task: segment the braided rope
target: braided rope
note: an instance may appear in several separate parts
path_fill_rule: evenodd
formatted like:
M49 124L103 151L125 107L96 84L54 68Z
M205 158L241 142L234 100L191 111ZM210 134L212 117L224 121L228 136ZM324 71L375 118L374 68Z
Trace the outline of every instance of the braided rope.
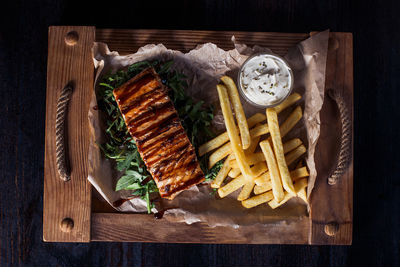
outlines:
M73 90L71 85L66 85L62 91L57 103L56 122L55 128L56 132L56 159L57 169L61 179L66 182L70 180L70 177L68 173L65 156L64 130L65 126L65 118L67 111L68 103L71 97L72 91Z
M346 106L345 101L341 94L331 89L328 91L328 95L337 103L340 115L341 122L342 126L342 130L340 150L339 154L338 161L336 168L332 173L328 179L328 184L332 185L336 184L338 180L343 174L346 170L348 166L350 160L351 152L351 144L352 138L351 123L348 110Z

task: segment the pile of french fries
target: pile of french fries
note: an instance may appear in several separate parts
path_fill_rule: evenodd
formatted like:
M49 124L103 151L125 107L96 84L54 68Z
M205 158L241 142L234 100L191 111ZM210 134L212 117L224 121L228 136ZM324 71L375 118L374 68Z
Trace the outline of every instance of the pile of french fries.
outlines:
M307 151L300 138L295 138L282 144L282 138L302 119L302 109L298 105L280 126L278 122L278 114L301 99L300 95L296 93L292 94L283 102L277 106L267 109L265 114L258 113L246 119L235 83L230 77L224 75L221 79L222 83L217 85L217 90L226 127L226 131L199 147L199 156L212 152L209 158L209 168L213 167L219 161L225 159L222 167L215 178L211 183L211 187L218 189L218 195L222 198L242 188L237 198L245 208L251 208L267 202L272 209L277 208L293 197L299 197L307 203L306 189L308 182L309 172L299 159ZM294 170L290 171L288 166L299 160ZM233 115L232 108L235 114L237 125ZM259 146L261 151L257 152Z

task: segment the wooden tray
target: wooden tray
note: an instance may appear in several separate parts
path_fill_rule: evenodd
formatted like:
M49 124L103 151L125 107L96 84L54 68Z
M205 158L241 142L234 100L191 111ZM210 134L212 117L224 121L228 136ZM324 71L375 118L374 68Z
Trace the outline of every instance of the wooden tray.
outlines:
M184 51L192 49L198 44L212 42L224 49L232 49L231 35L235 35L237 42L268 47L278 54L284 55L290 47L307 38L311 34L293 33L235 32L163 30L125 30L97 29L90 27L57 26L49 28L46 115L43 233L43 240L49 242L129 241L138 242L218 243L343 244L351 244L352 238L353 192L353 160L351 152L351 162L345 173L335 185L328 185L327 179L334 167L339 149L341 128L338 109L334 101L327 96L321 112L321 134L315 154L318 176L311 198L311 212L309 218L285 225L273 225L267 230L252 226L235 229L228 227L218 227L212 228L202 223L187 225L183 223L171 223L162 219L157 221L152 215L118 213L99 199L97 192L92 192L92 187L87 179L87 155L89 140L87 111L93 89L94 71L91 50L94 41L104 42L108 44L110 49L125 54L134 52L141 46L151 43L162 43L169 48ZM351 33L330 33L326 81L326 89L332 88L343 94L353 124L353 44ZM65 85L71 82L75 84L67 115L66 139L67 151L71 173L71 180L67 182L61 181L56 168L55 145L55 124L57 99Z

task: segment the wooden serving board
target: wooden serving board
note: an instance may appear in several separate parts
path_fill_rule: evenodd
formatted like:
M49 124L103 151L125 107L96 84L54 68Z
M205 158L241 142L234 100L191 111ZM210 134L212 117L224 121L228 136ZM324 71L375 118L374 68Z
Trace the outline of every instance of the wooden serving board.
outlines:
M352 238L353 204L353 156L345 173L335 185L329 185L326 180L335 166L340 144L341 123L338 108L333 100L326 96L321 113L321 134L317 147L315 156L318 175L311 198L311 210L309 218L283 225L273 225L267 229L254 226L248 226L235 229L228 227L218 227L212 228L202 222L189 225L182 223L172 223L162 219L157 221L152 215L118 213L102 200L89 183L87 179L87 154L89 141L88 114L90 98L93 90L94 72L91 50L94 41L107 43L110 49L122 54L135 53L140 46L152 43L162 43L168 48L186 52L203 43L212 42L224 49L233 49L231 38L233 34L238 42L268 47L277 54L284 55L290 47L307 38L311 34L293 33L234 32L171 30L128 30L96 29L92 27L66 26L49 27L46 117L44 192L43 241L53 242L127 241L136 242L211 243L284 244L351 244ZM326 80L326 89L333 89L343 94L353 124L353 41L351 33L330 33ZM71 181L65 182L60 179L56 168L55 133L56 105L61 91L67 83L74 83L74 90L68 107L66 131L66 149L70 167Z

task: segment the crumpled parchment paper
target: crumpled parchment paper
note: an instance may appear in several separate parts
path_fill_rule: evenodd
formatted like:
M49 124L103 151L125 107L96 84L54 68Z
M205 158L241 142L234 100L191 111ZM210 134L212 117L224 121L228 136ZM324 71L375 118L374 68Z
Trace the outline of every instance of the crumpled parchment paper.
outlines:
M257 47L250 48L243 44L237 44L232 36L234 49L225 51L210 43L202 44L187 53L167 49L163 44L150 44L141 48L134 54L121 56L116 52L110 52L106 44L102 43L94 43L93 54L96 71L95 88L100 77L105 73L118 70L138 61L155 59L162 60L174 60L173 67L186 75L188 84L187 93L197 100L203 100L207 103L214 104L217 110L213 124L217 131L223 131L225 127L220 109L216 88L219 78L223 75L229 75L236 81L238 69L248 56L254 53L263 51L272 52L267 48ZM164 219L188 223L203 222L211 226L231 226L236 228L242 225L250 225L257 224L264 225L301 219L308 216L307 207L300 199L294 198L278 209L273 210L267 205L261 205L252 209L244 209L236 199L238 191L222 199L210 194L211 190L208 185L198 185L183 192L171 201L163 199L155 203L156 207L153 212L161 209L165 210ZM320 131L320 119L319 115L324 99L325 73L328 43L329 31L324 31L310 37L291 49L285 57L292 68L295 77L294 92L299 92L304 98L299 102L303 109L304 115L302 120L283 140L299 137L307 148L306 162L310 172L308 188L308 197L311 193L317 176L314 159L314 154ZM131 193L124 191L115 192L114 189L119 176L114 169L112 161L104 158L96 143L102 143L104 129L100 112L94 107L98 104L94 91L89 112L89 123L91 131L91 143L89 149L89 170L88 179L107 202L117 210L123 212L146 212L146 203L138 197L125 202L121 205L115 206L114 202L128 197ZM242 99L245 112L247 116L266 111L252 106ZM280 114L280 119L286 117L293 108Z

